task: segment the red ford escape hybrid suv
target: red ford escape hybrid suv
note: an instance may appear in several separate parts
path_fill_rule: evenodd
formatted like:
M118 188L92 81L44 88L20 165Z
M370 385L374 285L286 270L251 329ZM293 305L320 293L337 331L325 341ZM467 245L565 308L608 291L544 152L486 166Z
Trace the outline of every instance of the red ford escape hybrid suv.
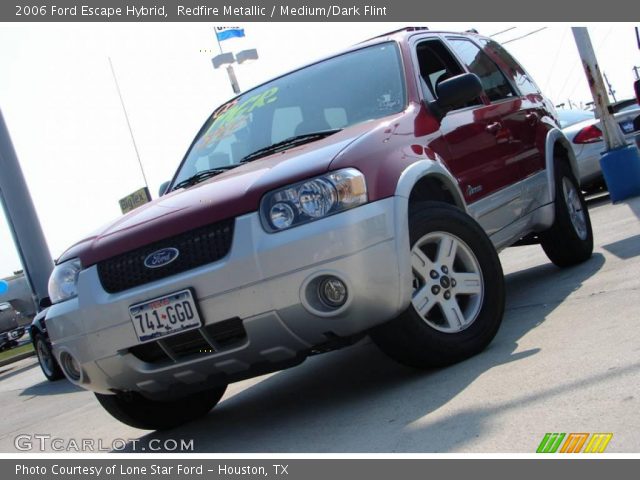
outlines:
M408 29L380 36L254 88L217 108L198 133L162 197L124 216L68 249L58 260L49 285L52 306L45 319L56 357L69 380L94 392L105 409L121 422L144 429L170 428L205 414L220 400L228 383L299 364L309 355L346 345L368 334L382 350L401 363L420 368L452 364L480 352L495 336L504 312L504 284L497 251L518 242L539 242L553 263L564 267L590 258L593 244L589 215L578 185L576 164L571 147L558 128L553 108L524 69L495 41L475 34Z

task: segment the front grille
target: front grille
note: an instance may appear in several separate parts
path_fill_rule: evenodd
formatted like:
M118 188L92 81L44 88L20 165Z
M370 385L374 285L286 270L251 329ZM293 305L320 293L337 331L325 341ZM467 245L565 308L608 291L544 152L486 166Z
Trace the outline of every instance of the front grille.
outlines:
M98 263L98 274L103 287L108 293L116 293L198 267L218 260L226 256L230 249L233 236L234 220L230 219L183 233L145 246L103 261ZM162 249L172 247L180 252L175 260L165 266L157 268L149 268L144 265L145 259L152 253Z
M197 355L204 355L215 352L219 352L244 342L247 336L241 319L233 318L205 326L199 329L192 330L155 341L129 348L129 352L141 360L148 363L168 363L177 362L183 359Z

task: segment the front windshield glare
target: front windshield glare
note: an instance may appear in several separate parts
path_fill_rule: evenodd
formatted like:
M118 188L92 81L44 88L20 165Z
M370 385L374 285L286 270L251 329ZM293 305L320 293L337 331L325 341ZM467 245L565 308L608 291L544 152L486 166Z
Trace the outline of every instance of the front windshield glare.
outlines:
M355 51L332 58L291 73L248 92L223 105L214 112L200 132L180 169L174 185L202 171L236 165L248 155L256 151L295 136L344 128L359 123L400 112L405 106L405 97L400 59L396 43L389 42Z

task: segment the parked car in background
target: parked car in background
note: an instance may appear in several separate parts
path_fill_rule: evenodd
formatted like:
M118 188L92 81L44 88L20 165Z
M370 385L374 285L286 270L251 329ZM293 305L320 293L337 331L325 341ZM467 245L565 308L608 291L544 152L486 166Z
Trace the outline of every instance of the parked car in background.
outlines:
M604 143L600 120L596 119L593 111L577 110L566 110L560 109L558 113L560 125L564 133L570 141L577 160L581 183L584 189L589 189L603 186L603 179L599 161L602 153L606 148ZM636 135L640 133L639 128L640 106L632 104L624 104L619 102L620 107L614 116L628 143L634 144Z
M539 242L551 261L562 268L588 260L592 254L593 239L589 213L579 187L577 164L570 144L557 126L555 109L522 67L493 39L470 33L439 32L410 28L379 36L242 93L214 110L195 138L163 196L123 216L68 249L57 261L48 286L52 304L46 314L46 325L63 372L75 384L94 391L99 402L114 418L140 429L166 429L205 415L221 398L229 383L298 365L307 357L351 344L367 335L394 360L419 369L450 365L479 353L494 339L503 317L505 289L498 251L527 239Z
M0 351L10 348L17 345L18 341L24 334L26 330L19 322L20 314L16 312L10 303L6 302L0 304Z
M639 104L635 98L630 98L632 99L627 99L618 101L611 104L611 109L614 114L639 108Z

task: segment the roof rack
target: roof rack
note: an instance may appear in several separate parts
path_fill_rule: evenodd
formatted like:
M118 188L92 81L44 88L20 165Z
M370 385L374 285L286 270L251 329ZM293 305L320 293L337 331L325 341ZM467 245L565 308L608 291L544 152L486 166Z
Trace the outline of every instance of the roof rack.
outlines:
M425 26L410 26L406 27L383 33L362 41L358 43L365 43L371 40L377 39L377 38L389 36L397 33L404 32L420 31L425 30L429 30L429 28Z

